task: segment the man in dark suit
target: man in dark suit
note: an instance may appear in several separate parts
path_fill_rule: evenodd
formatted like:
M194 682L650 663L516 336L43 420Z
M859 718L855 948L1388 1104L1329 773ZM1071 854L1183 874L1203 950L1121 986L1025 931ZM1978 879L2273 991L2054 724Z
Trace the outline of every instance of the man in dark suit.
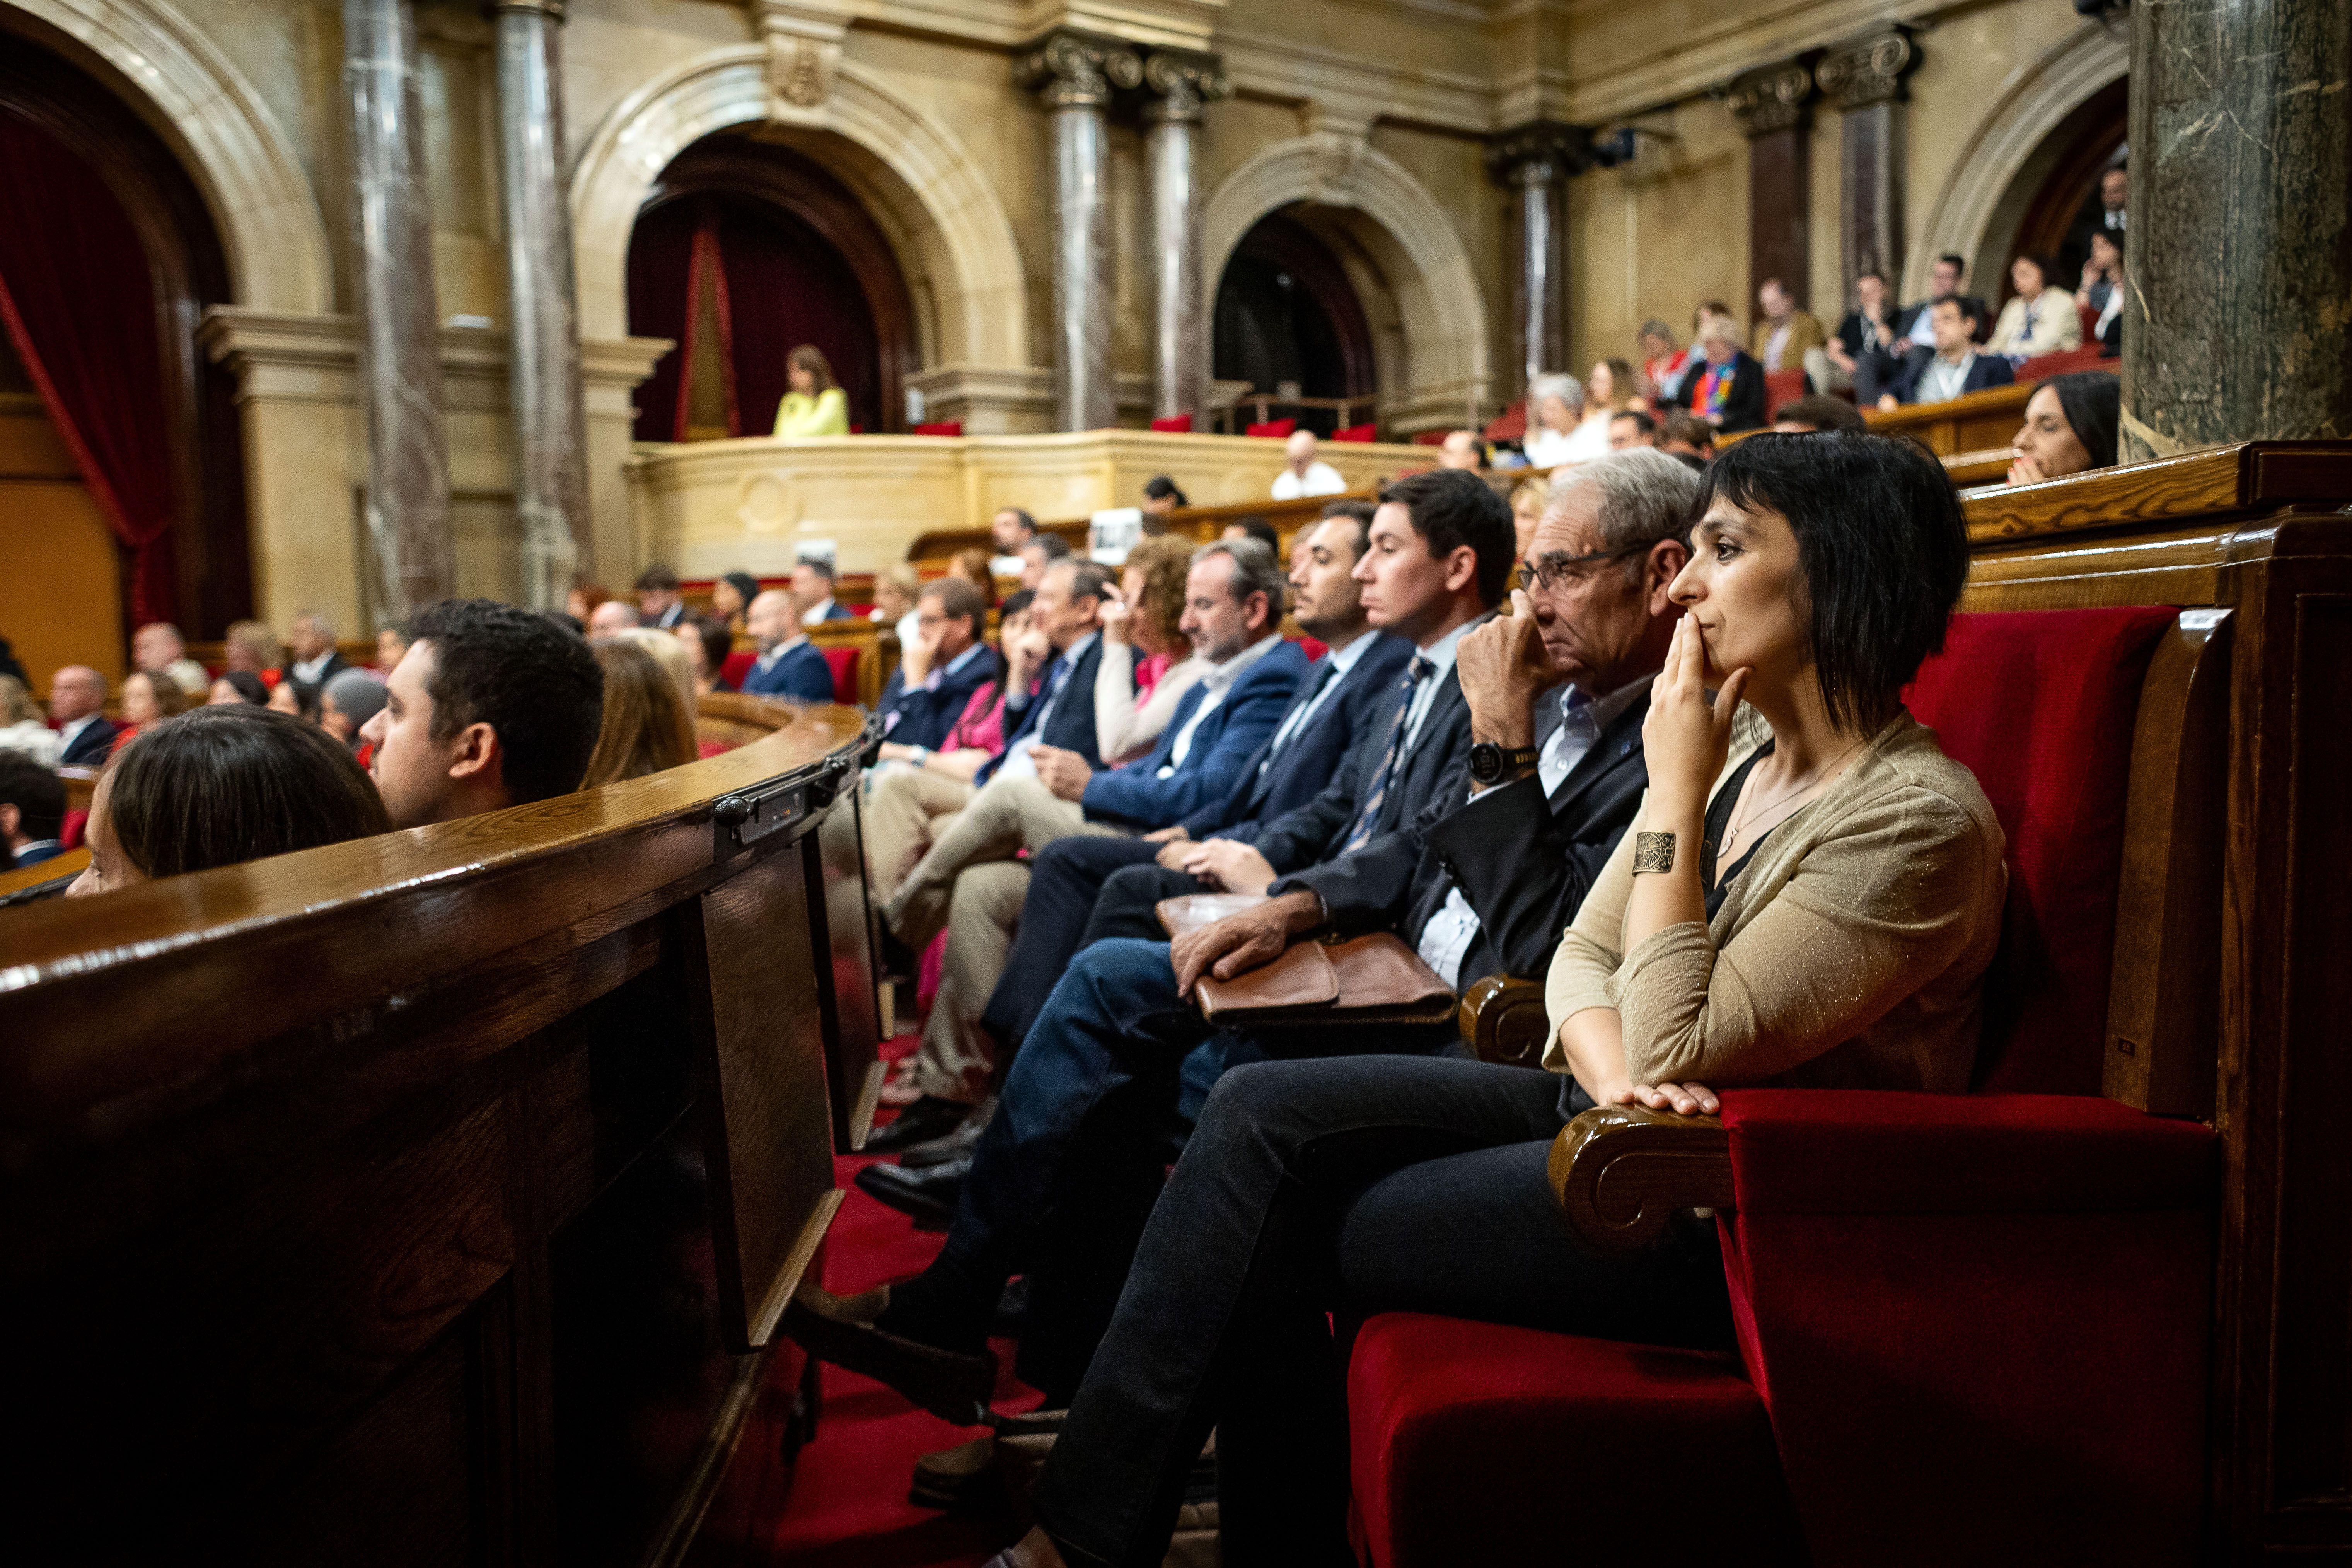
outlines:
M666 564L656 563L648 566L639 574L633 584L643 626L664 630L672 630L686 617L687 607L683 598L680 581L674 570Z
M982 639L986 608L978 590L961 578L949 576L924 586L917 601L917 632L881 693L879 707L886 741L927 751L941 745L977 690L996 678L999 668L994 653Z
M792 575L792 595L799 607L801 624L811 627L830 621L854 618L853 612L837 603L835 597L836 580L834 569L827 561L806 557L797 563Z
M1893 349L1896 338L1895 310L1884 276L1873 269L1858 275L1853 283L1855 305L1839 323L1826 348L1827 357L1851 382L1857 404L1865 409L1874 405L1878 395L1890 384L1902 367L1903 360Z
M1711 319L1704 329L1699 347L1706 359L1694 372L1685 375L1675 395L1675 403L1723 434L1760 428L1765 423L1768 395L1763 365L1739 347L1738 327L1727 317Z
M108 689L104 677L88 666L66 666L57 670L52 678L49 707L52 722L65 738L59 765L97 767L107 762L118 728L102 714Z
M1932 311L1935 301L1948 295L1962 298L1975 324L1973 338L1979 342L1989 337L1994 317L1981 296L1962 295L1967 266L1965 259L1953 252L1939 256L1931 268L1929 291L1925 298L1898 309L1894 324L1896 336L1891 350L1904 370L1923 365L1936 352L1932 326ZM1892 376L1880 388L1881 396L1893 386Z
M289 626L287 678L315 693L336 675L351 667L338 650L335 629L319 612L307 610L299 614Z
M19 868L45 862L64 852L60 836L67 807L64 786L56 774L22 752L0 750L0 868Z
M830 664L799 627L793 596L782 590L766 590L755 597L746 614L746 626L760 647L759 658L743 679L742 689L746 694L783 697L814 703L833 701L835 694Z
M1936 348L1932 355L1908 363L1891 391L1881 396L1878 405L1884 411L1905 404L1945 402L1984 388L2012 384L2014 370L2003 355L1976 353L1975 328L1980 324L1973 301L1958 296L1948 296L1936 301L1930 312Z

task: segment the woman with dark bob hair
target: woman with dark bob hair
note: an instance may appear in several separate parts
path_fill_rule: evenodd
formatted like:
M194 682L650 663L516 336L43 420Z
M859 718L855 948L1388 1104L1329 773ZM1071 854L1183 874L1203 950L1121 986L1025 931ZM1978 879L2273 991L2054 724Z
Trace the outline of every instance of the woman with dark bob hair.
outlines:
M95 786L86 834L91 866L68 889L68 896L87 896L146 881L389 832L390 824L376 789L345 746L313 723L261 707L243 703L203 707L162 722L112 761Z
M1752 436L1714 460L1690 560L1671 588L1684 612L1643 725L1650 793L1556 952L1549 981L1551 1074L1460 1059L1347 1056L1241 1066L1219 1080L1152 1214L1113 1322L1076 1395L1034 1497L1040 1525L998 1564L1156 1564L1166 1551L1189 1468L1215 1428L1224 1562L1234 1564L1347 1563L1348 1438L1340 1349L1326 1321L1404 1309L1647 1343L1721 1348L1733 1343L1723 1265L1712 1226L1685 1218L1645 1252L1597 1252L1573 1233L1545 1182L1549 1145L1568 1118L1595 1103L1714 1112L1718 1086L1792 1085L1961 1092L1978 1047L1981 979L1998 942L2005 886L2002 836L1978 784L1900 705L1899 691L1942 639L1967 567L1961 512L1939 463L1917 446L1864 433Z
M2118 377L2107 371L2091 371L2060 375L2042 381L2030 396L2021 427L2012 442L2017 454L2004 482L2016 486L2116 464L2120 405Z

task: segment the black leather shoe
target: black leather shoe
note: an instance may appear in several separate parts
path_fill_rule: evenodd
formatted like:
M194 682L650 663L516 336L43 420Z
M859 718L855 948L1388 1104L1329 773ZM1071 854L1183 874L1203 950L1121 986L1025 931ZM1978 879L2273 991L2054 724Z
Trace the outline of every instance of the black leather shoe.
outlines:
M919 1228L943 1230L948 1227L962 1183L972 1164L969 1155L915 1172L887 1164L869 1165L857 1173L856 1184L879 1202L913 1218Z
M971 1156L993 1115L996 1100L992 1098L954 1129L930 1140L902 1146L899 1163L910 1170L917 1170Z
M926 1144L955 1132L973 1116L973 1106L927 1094L901 1111L892 1121L871 1131L858 1152L866 1154L896 1154L919 1144Z
M814 1357L883 1383L919 1406L961 1426L983 1423L996 1384L996 1357L984 1347L975 1354L953 1351L883 1331L875 1323L888 1301L887 1286L853 1297L840 1297L804 1284L786 1307L782 1327Z

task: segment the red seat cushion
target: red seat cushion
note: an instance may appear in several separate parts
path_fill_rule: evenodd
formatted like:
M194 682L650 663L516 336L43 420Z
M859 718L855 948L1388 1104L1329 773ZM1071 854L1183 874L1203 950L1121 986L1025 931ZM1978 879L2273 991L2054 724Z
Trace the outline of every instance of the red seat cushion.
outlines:
M70 850L82 847L89 814L88 809L75 809L68 812L64 817L59 836L59 842L63 849Z
M1709 1562L1744 1564L1797 1561L1793 1526L1763 1405L1731 1355L1600 1341L1415 1313L1387 1313L1368 1320L1356 1338L1347 1378L1356 1524L1374 1568L1419 1568L1469 1563Z
M1768 422L1776 417L1781 405L1807 395L1809 384L1802 366L1793 366L1766 373L1767 406L1766 416Z
M1926 662L1906 698L1914 716L1935 730L1945 752L1972 769L2004 828L2011 884L2000 953L1987 982L1985 1037L1979 1075L1985 1088L2019 1092L2099 1094L2102 1062L2129 759L2139 690L2157 642L2178 616L2171 608L2126 608L1961 615L1954 617L1944 652Z
M1360 443L1373 443L1377 437L1377 425L1373 422L1336 428L1330 438L1336 442Z
M1522 400L1512 405L1484 427L1483 437L1490 442L1519 440L1526 434L1528 426L1526 401Z
M1150 421L1150 427L1153 432L1169 433L1191 433L1193 429L1193 416L1188 413L1162 418L1155 418Z
M1245 435L1254 437L1286 439L1297 429L1297 422L1295 417L1264 422L1253 422L1246 426Z
M729 653L722 665L722 676L730 688L739 691L756 663L758 655L745 650Z
M1323 657L1328 650L1328 646L1318 639L1303 635L1294 639L1310 664Z
M961 421L946 421L918 424L914 428L914 434L929 437L960 437L963 434Z
M1418 432L1412 437L1412 444L1428 447L1440 447L1451 433L1450 429L1441 428Z
M2095 341L2079 349L2029 358L2017 367L2014 375L2015 382L2024 383L2078 371L2100 368L2103 363L2103 350Z
M831 668L834 681L835 701L845 705L855 705L860 700L857 677L860 650L855 647L828 647L822 650Z

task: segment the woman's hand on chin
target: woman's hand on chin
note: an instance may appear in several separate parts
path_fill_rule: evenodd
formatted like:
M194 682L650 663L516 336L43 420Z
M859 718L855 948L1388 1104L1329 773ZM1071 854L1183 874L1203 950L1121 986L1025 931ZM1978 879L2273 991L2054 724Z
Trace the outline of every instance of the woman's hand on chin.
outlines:
M1653 800L1662 807L1661 817L1669 818L1703 809L1707 792L1727 758L1733 721L1750 673L1744 668L1732 672L1711 704L1705 687L1706 649L1693 616L1687 611L1676 624L1664 666L1654 683L1650 706L1643 725L1643 747Z

